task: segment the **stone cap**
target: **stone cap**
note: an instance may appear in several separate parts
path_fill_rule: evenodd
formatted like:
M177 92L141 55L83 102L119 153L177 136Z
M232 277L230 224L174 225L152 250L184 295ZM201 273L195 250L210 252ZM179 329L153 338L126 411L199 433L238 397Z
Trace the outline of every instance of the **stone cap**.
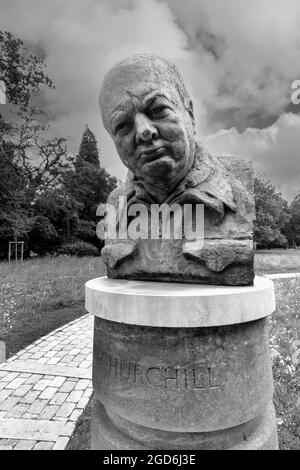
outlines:
M142 281L111 279L105 276L87 281L85 289L86 293L85 302L86 309L89 313L107 320L122 323L154 327L182 328L199 327L206 327L237 324L256 320L267 316L275 310L274 286L272 280L262 277L255 277L253 286L218 286L191 284Z

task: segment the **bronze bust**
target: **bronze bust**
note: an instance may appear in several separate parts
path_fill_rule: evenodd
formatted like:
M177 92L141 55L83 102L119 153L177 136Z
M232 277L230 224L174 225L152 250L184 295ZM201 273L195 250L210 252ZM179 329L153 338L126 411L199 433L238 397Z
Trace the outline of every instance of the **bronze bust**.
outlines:
M146 208L150 218L150 208L154 205L167 205L177 207L202 205L204 209L202 244L190 242L182 231L182 237L165 239L160 236L135 239L115 237L107 238L101 255L107 266L108 276L113 278L226 285L253 285L253 221L255 216L252 169L250 164L242 160L229 157L218 158L210 155L196 138L193 105L180 74L175 66L167 60L152 54L138 54L129 57L116 64L106 75L103 81L99 101L104 126L111 136L121 159L129 170L126 182L111 193L108 202L117 208L122 218L134 204L140 204ZM107 222L104 218L99 224L100 229Z

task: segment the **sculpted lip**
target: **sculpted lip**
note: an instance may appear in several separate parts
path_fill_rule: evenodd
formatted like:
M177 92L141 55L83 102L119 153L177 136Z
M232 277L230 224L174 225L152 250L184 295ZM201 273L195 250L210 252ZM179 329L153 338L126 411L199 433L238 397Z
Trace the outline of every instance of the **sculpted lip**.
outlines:
M140 152L140 157L144 158L143 159L143 162L146 163L151 162L162 157L163 156L165 156L167 151L166 147L162 146L163 147L145 149Z

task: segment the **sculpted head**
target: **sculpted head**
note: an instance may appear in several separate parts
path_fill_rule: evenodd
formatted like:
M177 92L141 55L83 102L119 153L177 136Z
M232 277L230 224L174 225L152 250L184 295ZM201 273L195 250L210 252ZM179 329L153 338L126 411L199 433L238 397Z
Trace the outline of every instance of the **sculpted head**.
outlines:
M138 54L129 57L118 63L105 75L100 94L99 101L104 126L114 141L118 153L123 163L137 176L149 184L163 185L170 190L182 179L192 166L194 160L195 146L195 137L194 118L192 102L186 90L183 80L175 66L165 59L152 54Z

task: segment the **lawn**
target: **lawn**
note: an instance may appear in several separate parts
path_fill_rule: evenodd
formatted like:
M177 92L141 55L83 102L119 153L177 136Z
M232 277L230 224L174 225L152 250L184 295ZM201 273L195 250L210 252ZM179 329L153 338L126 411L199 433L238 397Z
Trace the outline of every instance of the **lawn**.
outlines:
M255 260L254 264L256 272L280 273L281 272L300 272L300 248L296 249L282 249L262 250L258 250L255 254Z
M64 256L50 258L48 257L25 261L23 264L13 262L9 264L4 262L0 263L0 339L6 342L7 357L9 357L41 337L55 329L85 314L84 301L84 285L87 280L105 274L105 267L100 258L94 257L79 258Z
M86 258L58 257L56 258L43 258L26 261L22 264L0 263L0 338L6 342L8 357L54 329L86 313L84 307L84 283L89 279L103 275L105 268L100 258ZM278 424L280 449L300 449L300 299L300 277L296 278L274 280L275 286L277 309L270 319L270 340L275 388L274 399ZM276 270L276 258L278 271L288 270L292 266L294 271L300 271L300 250L280 250L280 253L268 252L264 254L269 261L262 263L262 256L260 259L259 272L263 272L263 265L268 272ZM76 429L68 445L68 449L88 449L90 436L90 403L78 422ZM290 262L289 256L294 260Z

